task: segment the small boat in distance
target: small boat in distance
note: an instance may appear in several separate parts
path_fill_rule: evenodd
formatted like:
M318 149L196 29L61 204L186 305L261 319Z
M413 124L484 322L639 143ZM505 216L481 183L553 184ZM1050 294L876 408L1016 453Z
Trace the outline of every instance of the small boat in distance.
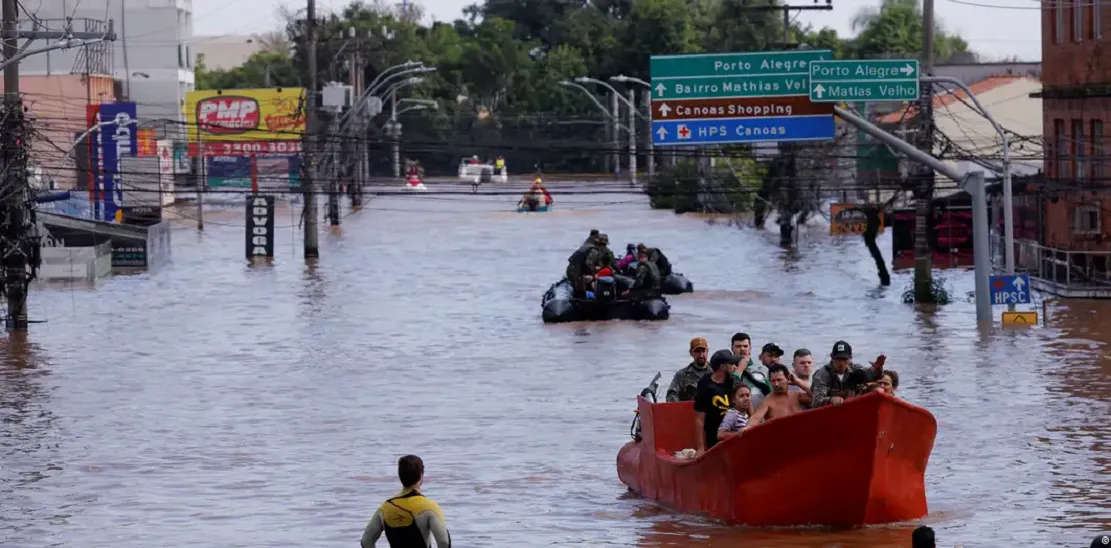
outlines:
M655 388L656 380L638 396L638 408L632 431L633 440L620 449L616 459L619 479L637 494L685 512L705 514L731 523L752 526L783 526L816 525L848 527L899 522L920 518L927 514L924 474L936 438L937 422L930 412L880 392L851 398L839 407L828 406L768 421L742 434L722 441L700 456L686 461L675 454L695 447L695 414L692 402L656 403Z

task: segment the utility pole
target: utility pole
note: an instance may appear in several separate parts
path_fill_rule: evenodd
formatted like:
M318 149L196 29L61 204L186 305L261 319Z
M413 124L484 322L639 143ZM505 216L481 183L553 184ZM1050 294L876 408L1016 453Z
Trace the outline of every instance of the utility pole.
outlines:
M395 88L391 94L391 114L387 134L391 141L391 148L392 170L394 178L401 178L400 144L401 130L400 124L397 120L397 92Z
M6 326L9 331L25 331L29 324L26 302L28 286L37 274L40 240L35 233L29 183L27 176L28 134L23 113L20 88L19 61L28 56L61 48L62 44L53 44L37 49L27 49L31 41L38 39L60 39L100 41L116 39L110 22L107 31L102 33L73 32L69 23L65 31L19 30L19 0L2 0L2 46L3 60L0 64L4 71L4 95L2 119L0 123L0 230L0 275L7 304ZM21 49L19 42L22 38L28 40Z
M306 65L308 87L306 91L305 108L306 123L303 138L303 163L304 175L302 179L302 191L304 195L304 259L314 259L319 257L318 230L317 224L318 216L316 201L315 180L316 160L315 156L317 123L317 56L315 9L315 0L307 0L305 39L308 46Z
M636 185L637 181L637 142L638 136L636 130L636 93L631 87L627 89L628 109L629 167L630 184Z
M616 92L610 91L611 105L610 111L612 114L611 118L612 132L612 158L615 176L619 178L621 166L620 157L620 107L618 97Z
M915 227L914 240L915 258L914 281L914 297L916 303L932 303L936 301L933 289L932 270L932 255L933 251L930 240L930 225L932 210L934 172L928 164L923 164L915 170L917 180L914 188L915 204ZM920 102L918 111L919 125L918 145L921 150L932 155L934 134L934 124L932 100L933 83L922 82L920 90ZM934 69L934 41L935 35L934 0L923 0L923 39L924 49L922 63L922 75L933 76Z
M356 137L351 141L354 153L352 176L348 183L352 210L361 207L362 203L364 172L368 153L365 126L363 122L363 116L359 115L353 122L356 128ZM361 108L361 104L357 105L353 102L362 97L363 87L362 41L357 35L353 37L355 42L350 61L349 73L351 82L353 103L350 108Z
M646 141L648 166L647 164L649 181L653 180L655 175L655 166L654 145L652 135L652 122L653 118L651 97L652 92L650 88L643 92L643 99L647 116L646 121L647 138Z

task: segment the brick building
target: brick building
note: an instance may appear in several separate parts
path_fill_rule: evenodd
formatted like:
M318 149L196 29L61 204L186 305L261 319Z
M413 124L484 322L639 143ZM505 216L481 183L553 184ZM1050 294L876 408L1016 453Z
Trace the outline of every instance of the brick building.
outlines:
M1049 248L1072 251L1103 252L1111 250L1111 227L1102 220L1103 214L1111 204L1111 195L1100 191L1108 187L1111 167L1105 143L1109 135L1104 125L1111 123L1111 3L1088 0L1059 0L1047 4L1042 11L1043 91L1036 95L1043 100L1043 130L1048 199L1045 208L1044 245ZM1107 271L1110 265L1100 265L1099 270Z

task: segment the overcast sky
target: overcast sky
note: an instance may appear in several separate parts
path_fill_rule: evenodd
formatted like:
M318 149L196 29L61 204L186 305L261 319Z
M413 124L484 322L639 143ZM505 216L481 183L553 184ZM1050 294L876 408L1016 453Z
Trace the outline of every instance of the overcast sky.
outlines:
M956 30L971 43L973 49L991 59L1016 56L1026 60L1039 60L1041 56L1039 0L936 0L936 10L942 25L951 30ZM286 2L282 0L193 0L195 35L249 34L266 31L277 27L276 7L284 3L300 7L304 2ZM831 26L843 35L849 34L851 17L863 6L878 5L878 0L833 0L834 10L803 12L801 20L819 26ZM416 0L424 7L429 20L451 21L461 16L462 7L480 0ZM317 0L318 10L338 9L348 4L348 0ZM813 0L788 0L796 5L811 5Z

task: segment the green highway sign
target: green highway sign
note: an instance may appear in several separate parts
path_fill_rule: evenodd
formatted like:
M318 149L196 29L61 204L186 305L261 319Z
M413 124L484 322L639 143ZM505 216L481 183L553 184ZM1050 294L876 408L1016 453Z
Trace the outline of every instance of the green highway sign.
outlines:
M910 101L919 99L919 64L917 60L819 60L809 64L809 98L813 102L869 101Z
M808 91L807 82L811 62L833 59L831 50L796 50L794 51L665 55L651 56L650 61L651 81L654 100L738 97L772 97L806 95Z

